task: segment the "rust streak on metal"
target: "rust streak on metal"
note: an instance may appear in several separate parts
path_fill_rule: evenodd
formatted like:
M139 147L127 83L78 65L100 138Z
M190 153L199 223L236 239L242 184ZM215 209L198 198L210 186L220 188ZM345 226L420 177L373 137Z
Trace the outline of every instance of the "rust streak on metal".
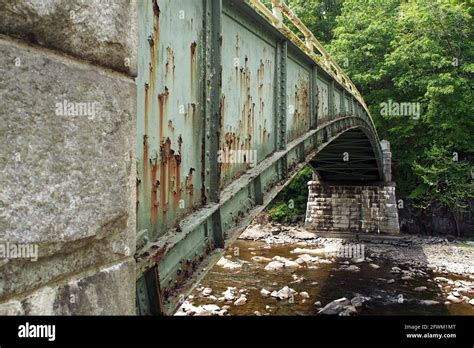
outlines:
M146 195L147 189L148 169L148 160L149 162L148 153L148 135L144 133L143 138L143 187L143 191Z
M193 177L193 173L195 170L194 168L190 168L189 172L185 179L185 190L188 195L189 201L190 209L193 209L194 201L193 195L194 195Z
M190 69L191 77L190 75L191 81L191 97L195 96L194 95L194 89L196 70L196 61L197 63L196 50L197 44L196 42L192 42L190 46L191 55L190 62Z
M162 93L158 95L158 100L159 106L158 104L159 112L159 141L161 142L163 138L163 125L164 119L166 112L166 107L169 94L169 91L167 86L165 86L165 91Z
M157 199L157 192L160 185L160 181L158 180L157 179L157 175L158 165L156 157L153 162L151 164L151 178L152 182L151 203L151 212L150 210L151 218L151 224L153 229L157 228L156 227L158 215L158 207L159 203Z

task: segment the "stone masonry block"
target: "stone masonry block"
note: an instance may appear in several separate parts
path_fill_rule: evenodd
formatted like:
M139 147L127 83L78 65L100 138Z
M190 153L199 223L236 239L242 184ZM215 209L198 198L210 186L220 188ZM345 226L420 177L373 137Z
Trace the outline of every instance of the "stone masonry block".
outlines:
M75 273L85 268L116 260L133 254L135 250L135 202L134 168L136 88L132 80L97 67L77 63L60 56L18 43L0 34L0 145L2 149L0 161L0 242L37 244L39 259L34 263L29 260L0 260L0 297L52 281L66 274ZM21 64L15 64L16 57L20 57Z
M0 33L19 37L33 43L69 54L78 58L86 60L135 76L137 72L137 27L137 0L132 0L8 0L0 2Z

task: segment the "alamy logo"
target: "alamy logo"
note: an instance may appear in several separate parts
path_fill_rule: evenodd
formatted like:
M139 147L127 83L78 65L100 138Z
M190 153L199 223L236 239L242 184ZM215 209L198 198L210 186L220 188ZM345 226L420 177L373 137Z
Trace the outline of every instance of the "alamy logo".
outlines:
M37 261L38 257L38 245L34 244L23 244L11 243L8 242L4 243L0 243L0 258L11 259L29 259L32 261Z
M257 150L218 150L218 163L248 163L252 167L256 166L257 160Z
M99 110L100 104L97 102L72 102L65 99L63 102L56 103L55 108L56 108L55 113L58 116L67 116L74 117L81 116L86 117L91 120L95 119L96 115Z
M411 117L416 120L418 120L420 116L420 103L410 102L405 102L399 103L389 99L388 102L384 102L380 104L381 110L380 112L382 116L407 116Z
M358 259L361 258L365 258L365 245L363 244L349 244L347 245L342 245L338 250L331 252L327 252L328 256L343 258L349 258L353 259L354 258Z
M18 326L18 338L46 338L50 341L55 341L55 325L41 325L29 324L27 321L26 324Z

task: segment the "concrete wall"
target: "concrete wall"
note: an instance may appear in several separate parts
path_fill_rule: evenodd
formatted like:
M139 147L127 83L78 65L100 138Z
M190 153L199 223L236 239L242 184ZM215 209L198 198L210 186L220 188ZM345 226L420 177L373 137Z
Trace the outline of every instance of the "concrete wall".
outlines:
M135 176L136 88L135 84L137 43L136 32L136 2L127 0L102 1L98 0L45 0L41 1L7 0L0 3L0 176L0 314L135 314L135 308ZM32 257L36 247L38 258Z
M308 184L309 193L307 206L306 225L308 229L324 232L398 233L399 233L398 213L396 203L394 185L343 185L323 183L318 181L310 181Z

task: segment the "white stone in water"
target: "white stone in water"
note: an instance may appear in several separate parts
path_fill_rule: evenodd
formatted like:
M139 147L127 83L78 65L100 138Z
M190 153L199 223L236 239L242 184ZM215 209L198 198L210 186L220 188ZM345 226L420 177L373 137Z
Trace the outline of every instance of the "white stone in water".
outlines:
M293 289L292 289L287 286L285 286L277 292L275 291L270 294L272 295L270 296L275 297L281 300L285 300L290 298L294 296L297 292Z
M468 303L469 303L469 304L474 306L474 298L472 299L470 299Z
M397 301L399 304L403 304L404 300L403 294L399 294L397 297Z
M234 300L236 296L235 295L236 290L232 288L228 288L225 292L222 293L223 296L226 301L230 301Z
M241 295L241 297L234 302L235 307L236 306L240 306L243 305L247 302L247 298L243 295Z
M318 314L325 314L330 315L339 314L344 308L346 306L350 305L350 301L346 298L344 297L339 299L338 299L331 302L326 305L326 306L319 310Z
M268 271L272 271L279 270L283 268L284 268L284 263L283 263L279 261L272 261L266 265L264 269Z
M395 282L395 279L389 279L388 281L387 279L387 284L391 284Z
M460 303L462 300L456 297L451 294L447 296L447 300L448 300L453 303Z
M427 287L425 286L421 286L417 287L413 290L418 291L423 291L427 290Z
M371 263L368 265L374 269L379 269L380 267L380 266L376 264Z
M355 307L360 307L362 306L364 301L360 296L357 296L352 299L351 300L351 304Z
M259 311L255 311L254 314L257 316L261 316L262 315Z
M420 302L419 300L420 304L425 305L434 305L439 304L439 302L434 300L420 300Z
M304 292L300 292L299 294L301 297L306 299L310 297L308 293L303 291Z
M338 246L327 246L323 248L313 249L297 248L290 252L293 253L300 254L319 255L323 255L329 253L333 253L338 251Z
M213 313L213 314L216 313L221 310L219 306L212 304L206 304L208 305L203 305L202 308L207 311Z
M352 265L348 266L344 265L339 268L334 270L344 270L354 272L359 272L360 270L360 268L359 267L355 265Z
M365 258L356 258L351 260L353 261L351 262L356 263L361 263L365 261Z
M393 267L392 268L390 272L393 273L401 273L402 271L399 267L395 266Z
M313 304L317 307L321 307L322 306L321 301L317 301Z
M198 316L208 316L212 315L212 313L206 310L201 306L197 306L199 307L196 307L195 314L193 315Z
M343 311L339 313L339 316L349 316L353 314L357 313L357 311L355 307L353 306L346 306Z
M242 264L240 263L229 260L224 257L223 257L215 264L217 265L224 268L225 269L233 270L237 269L242 268Z
M270 291L266 290L267 289L262 289L260 292L262 295L266 297L270 295Z
M296 262L283 257L277 256L276 255L273 259L273 260L278 261L283 263L285 268L298 268L301 266Z
M201 294L204 296L209 296L212 292L213 290L210 288L205 288L202 292Z
M271 261L271 259L266 257L260 256L254 256L250 259L253 261L258 262L266 262Z

